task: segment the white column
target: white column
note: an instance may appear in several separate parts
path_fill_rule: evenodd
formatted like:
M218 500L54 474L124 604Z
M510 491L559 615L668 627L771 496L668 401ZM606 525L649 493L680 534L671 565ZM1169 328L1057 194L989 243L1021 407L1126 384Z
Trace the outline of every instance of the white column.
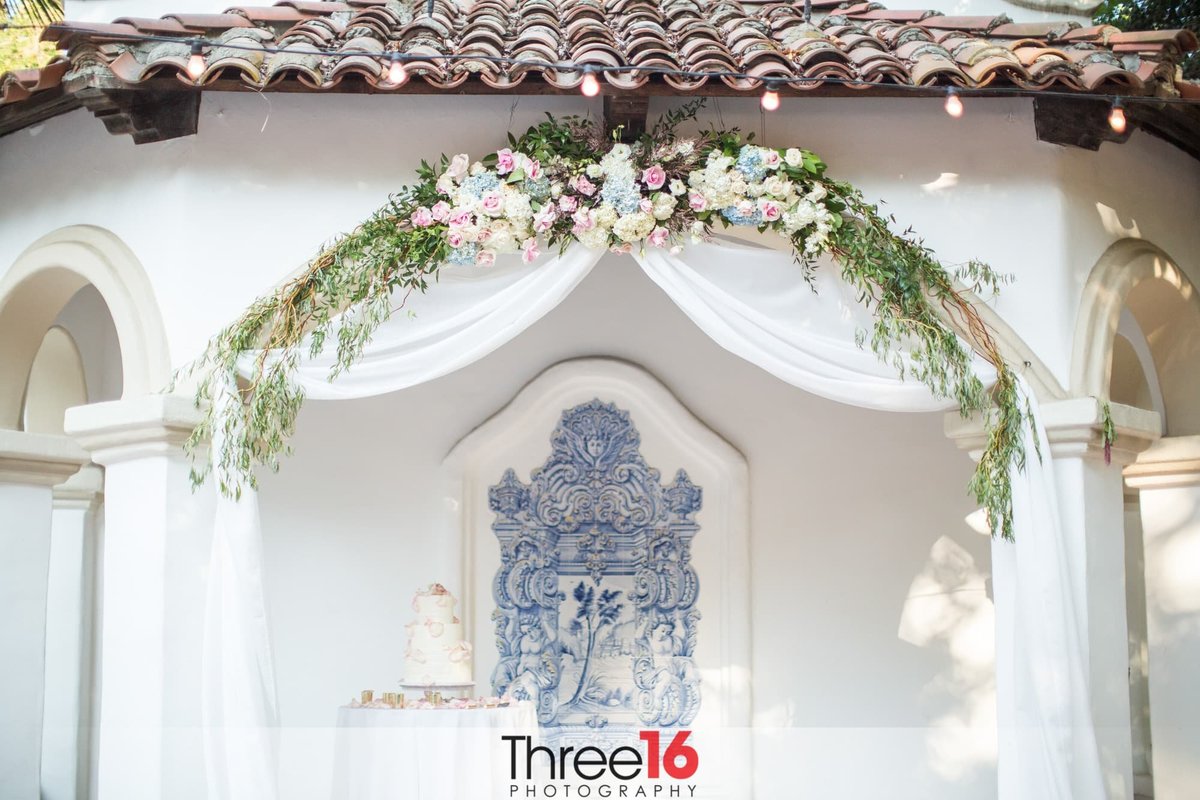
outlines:
M1090 703L1108 800L1133 800L1132 743L1130 719L1128 635L1125 598L1124 507L1121 465L1129 463L1159 434L1158 414L1113 404L1111 410L1118 438L1111 452L1112 464L1106 464L1102 437L1103 417L1102 406L1095 398L1080 398L1042 404L1040 417L1050 439L1065 548L1073 568L1070 588L1082 633ZM946 433L977 458L984 443L981 423L951 414L946 417ZM1012 608L999 600L1010 597L1012 587L1000 583L1020 577L996 572L994 591L997 601L997 627L1011 624ZM1009 719L1020 689L998 674L997 691L998 715L1001 720Z
M105 470L104 543L102 570L102 621L98 791L98 800L185 800L205 797L202 738L200 727L200 673L205 585L212 525L212 486L193 492L188 477L189 466L181 448L199 418L190 400L174 396L154 395L69 409L65 427Z
M52 487L64 481L89 459L69 438L0 430L0 654L0 782L0 798L38 798L40 791L40 761L44 682L47 587L51 543Z
M92 665L92 631L96 540L94 518L102 494L103 470L88 465L53 490L53 508L47 596L46 627L45 699L43 713L41 777L41 800L71 800L87 796L87 780L90 766Z
M1165 438L1141 455L1125 472L1128 485L1139 490L1144 540L1152 766L1155 800L1192 800L1200 791L1200 582L1200 436Z
M1123 466L1132 462L1157 436L1161 426L1157 414L1115 404L1110 407L1118 435L1111 452L1111 464L1105 461L1102 434L1102 413L1099 403L1090 397L1043 405L1043 417L1054 458L1064 537L1074 565L1075 591L1083 614L1088 660L1091 708L1110 800L1133 800L1133 754L1130 697L1130 667L1125 580L1125 543Z

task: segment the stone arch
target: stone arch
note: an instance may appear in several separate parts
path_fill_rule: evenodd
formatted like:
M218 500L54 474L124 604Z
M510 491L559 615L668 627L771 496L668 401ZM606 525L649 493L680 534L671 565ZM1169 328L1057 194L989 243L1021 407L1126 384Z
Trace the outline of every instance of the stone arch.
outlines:
M67 226L44 236L25 249L0 281L0 428L17 429L26 379L45 333L76 292L90 284L100 293L113 319L121 351L123 396L128 397L160 391L170 379L170 362L163 322L150 280L132 251L114 234L94 225Z
M1196 288L1171 256L1149 241L1126 238L1112 244L1098 260L1085 285L1075 331L1071 381L1072 395L1110 398L1112 389L1114 353L1120 358L1118 337L1131 338L1121 331L1123 311L1128 329L1130 314L1144 335L1151 362L1141 359L1140 367L1149 381L1158 381L1166 434L1179 435L1200 433L1200 352L1200 300Z

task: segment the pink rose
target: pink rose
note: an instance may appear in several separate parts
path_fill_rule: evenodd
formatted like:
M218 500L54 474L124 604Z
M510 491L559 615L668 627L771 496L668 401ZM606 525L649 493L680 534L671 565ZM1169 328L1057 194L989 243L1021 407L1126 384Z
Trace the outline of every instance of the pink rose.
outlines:
M418 227L428 227L434 224L435 220L429 208L424 207L420 207L411 215L411 223Z
M595 221L592 213L589 209L581 208L573 214L572 218L574 222L573 232L577 234L591 229L595 226Z
M689 195L689 205L694 212L703 212L708 204L704 196L698 192L691 192Z
M585 176L581 175L571 179L571 186L579 193L586 196L592 196L596 190L596 186Z
M461 227L470 224L472 218L472 214L469 210L463 209L455 209L449 215L448 219L450 226Z
M669 231L660 226L654 228L647 238L647 242L652 246L657 247L661 247L665 245L669 238Z
M526 177L532 180L535 180L541 176L541 169L540 162L534 159L530 159L526 168Z
M558 203L559 209L565 214L572 214L578 209L578 201L576 197L572 195L564 195L559 198Z
M522 243L522 261L527 264L531 263L539 257L540 253L538 246L538 241L534 238L529 238Z
M469 158L467 154L458 154L453 157L445 173L455 180L459 180L467 174L469 166Z
M476 238L477 242L482 243L486 242L490 239L492 235L492 231L488 228L482 228L479 232Z
M503 199L500 193L496 191L492 191L484 194L481 200L481 207L485 213L494 216L498 216L502 209L503 205Z
M779 203L770 200L760 201L760 208L764 220L770 222L777 221L781 216L782 210Z
M463 235L456 231L451 230L446 235L446 239L452 248L459 248L465 241Z
M743 200L736 203L736 208L738 216L743 217L749 217L753 216L756 210L754 202L749 200Z
M639 210L644 213L651 213L653 210L653 202L647 198L642 198L639 203Z
M435 221L441 222L445 222L449 217L451 209L450 205L444 201L439 201L430 208L431 215Z
M557 218L557 213L553 205L549 205L534 218L534 229L541 234L549 230Z
M627 242L620 245L615 245L610 247L610 252L617 254L628 254L632 252L632 244Z
M643 171L642 181L650 190L656 190L662 187L666 181L666 173L659 165L654 165Z
M782 160L780 154L777 150L771 149L766 152L763 159L763 162L766 167L773 169L779 166Z
M505 148L497 152L497 161L496 172L499 174L506 174L511 172L515 166L515 157L513 151L509 148Z
M481 249L476 256L476 265L483 266L494 266L496 256L493 250Z

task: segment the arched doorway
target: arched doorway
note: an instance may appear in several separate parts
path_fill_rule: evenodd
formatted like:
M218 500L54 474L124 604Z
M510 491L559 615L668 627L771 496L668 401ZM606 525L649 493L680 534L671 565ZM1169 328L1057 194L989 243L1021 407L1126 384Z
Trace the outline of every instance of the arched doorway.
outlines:
M20 740L0 744L0 796L86 796L95 763L92 729L98 719L94 688L102 530L103 473L63 431L66 409L159 390L170 376L162 321L147 276L128 248L113 234L97 227L75 226L49 233L28 247L0 278L0 431L4 436L7 463L0 485L0 515L7 523L0 532L6 562L0 566L0 584L7 584L5 618L0 619L1 650L14 655L2 694L22 698L12 730L20 730Z
M1178 510L1196 498L1179 496L1193 479L1177 451L1198 449L1200 429L1200 297L1185 273L1168 254L1149 242L1127 238L1113 244L1097 262L1085 287L1075 337L1072 394L1098 397L1159 413L1164 438L1126 469L1125 520L1125 569L1130 656L1130 689L1135 787L1140 795L1174 796L1172 790L1195 778L1185 766L1200 754L1188 743L1200 706L1180 711L1179 675L1200 651L1200 636L1180 637L1178 632L1193 624L1200 607L1178 607L1177 598L1200 595L1200 568L1179 574L1178 550L1190 545L1200 547L1200 521L1180 518ZM1164 452L1173 453L1166 459L1168 474L1163 475ZM1192 719L1181 728L1174 720Z

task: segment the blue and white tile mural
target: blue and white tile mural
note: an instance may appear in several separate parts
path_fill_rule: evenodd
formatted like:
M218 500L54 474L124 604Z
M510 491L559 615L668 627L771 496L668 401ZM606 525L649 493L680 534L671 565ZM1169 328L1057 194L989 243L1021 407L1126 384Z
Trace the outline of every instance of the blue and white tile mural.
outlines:
M489 491L489 505L496 515L492 528L500 543L502 562L493 582L495 632L500 659L492 677L493 691L536 701L543 726L682 726L692 722L700 706L700 678L693 659L700 613L695 608L700 582L690 562L690 545L699 528L694 519L703 493L680 468L671 484L661 485L659 471L648 466L639 451L640 437L627 412L597 399L565 411L551 436L552 454L525 485L510 468Z

